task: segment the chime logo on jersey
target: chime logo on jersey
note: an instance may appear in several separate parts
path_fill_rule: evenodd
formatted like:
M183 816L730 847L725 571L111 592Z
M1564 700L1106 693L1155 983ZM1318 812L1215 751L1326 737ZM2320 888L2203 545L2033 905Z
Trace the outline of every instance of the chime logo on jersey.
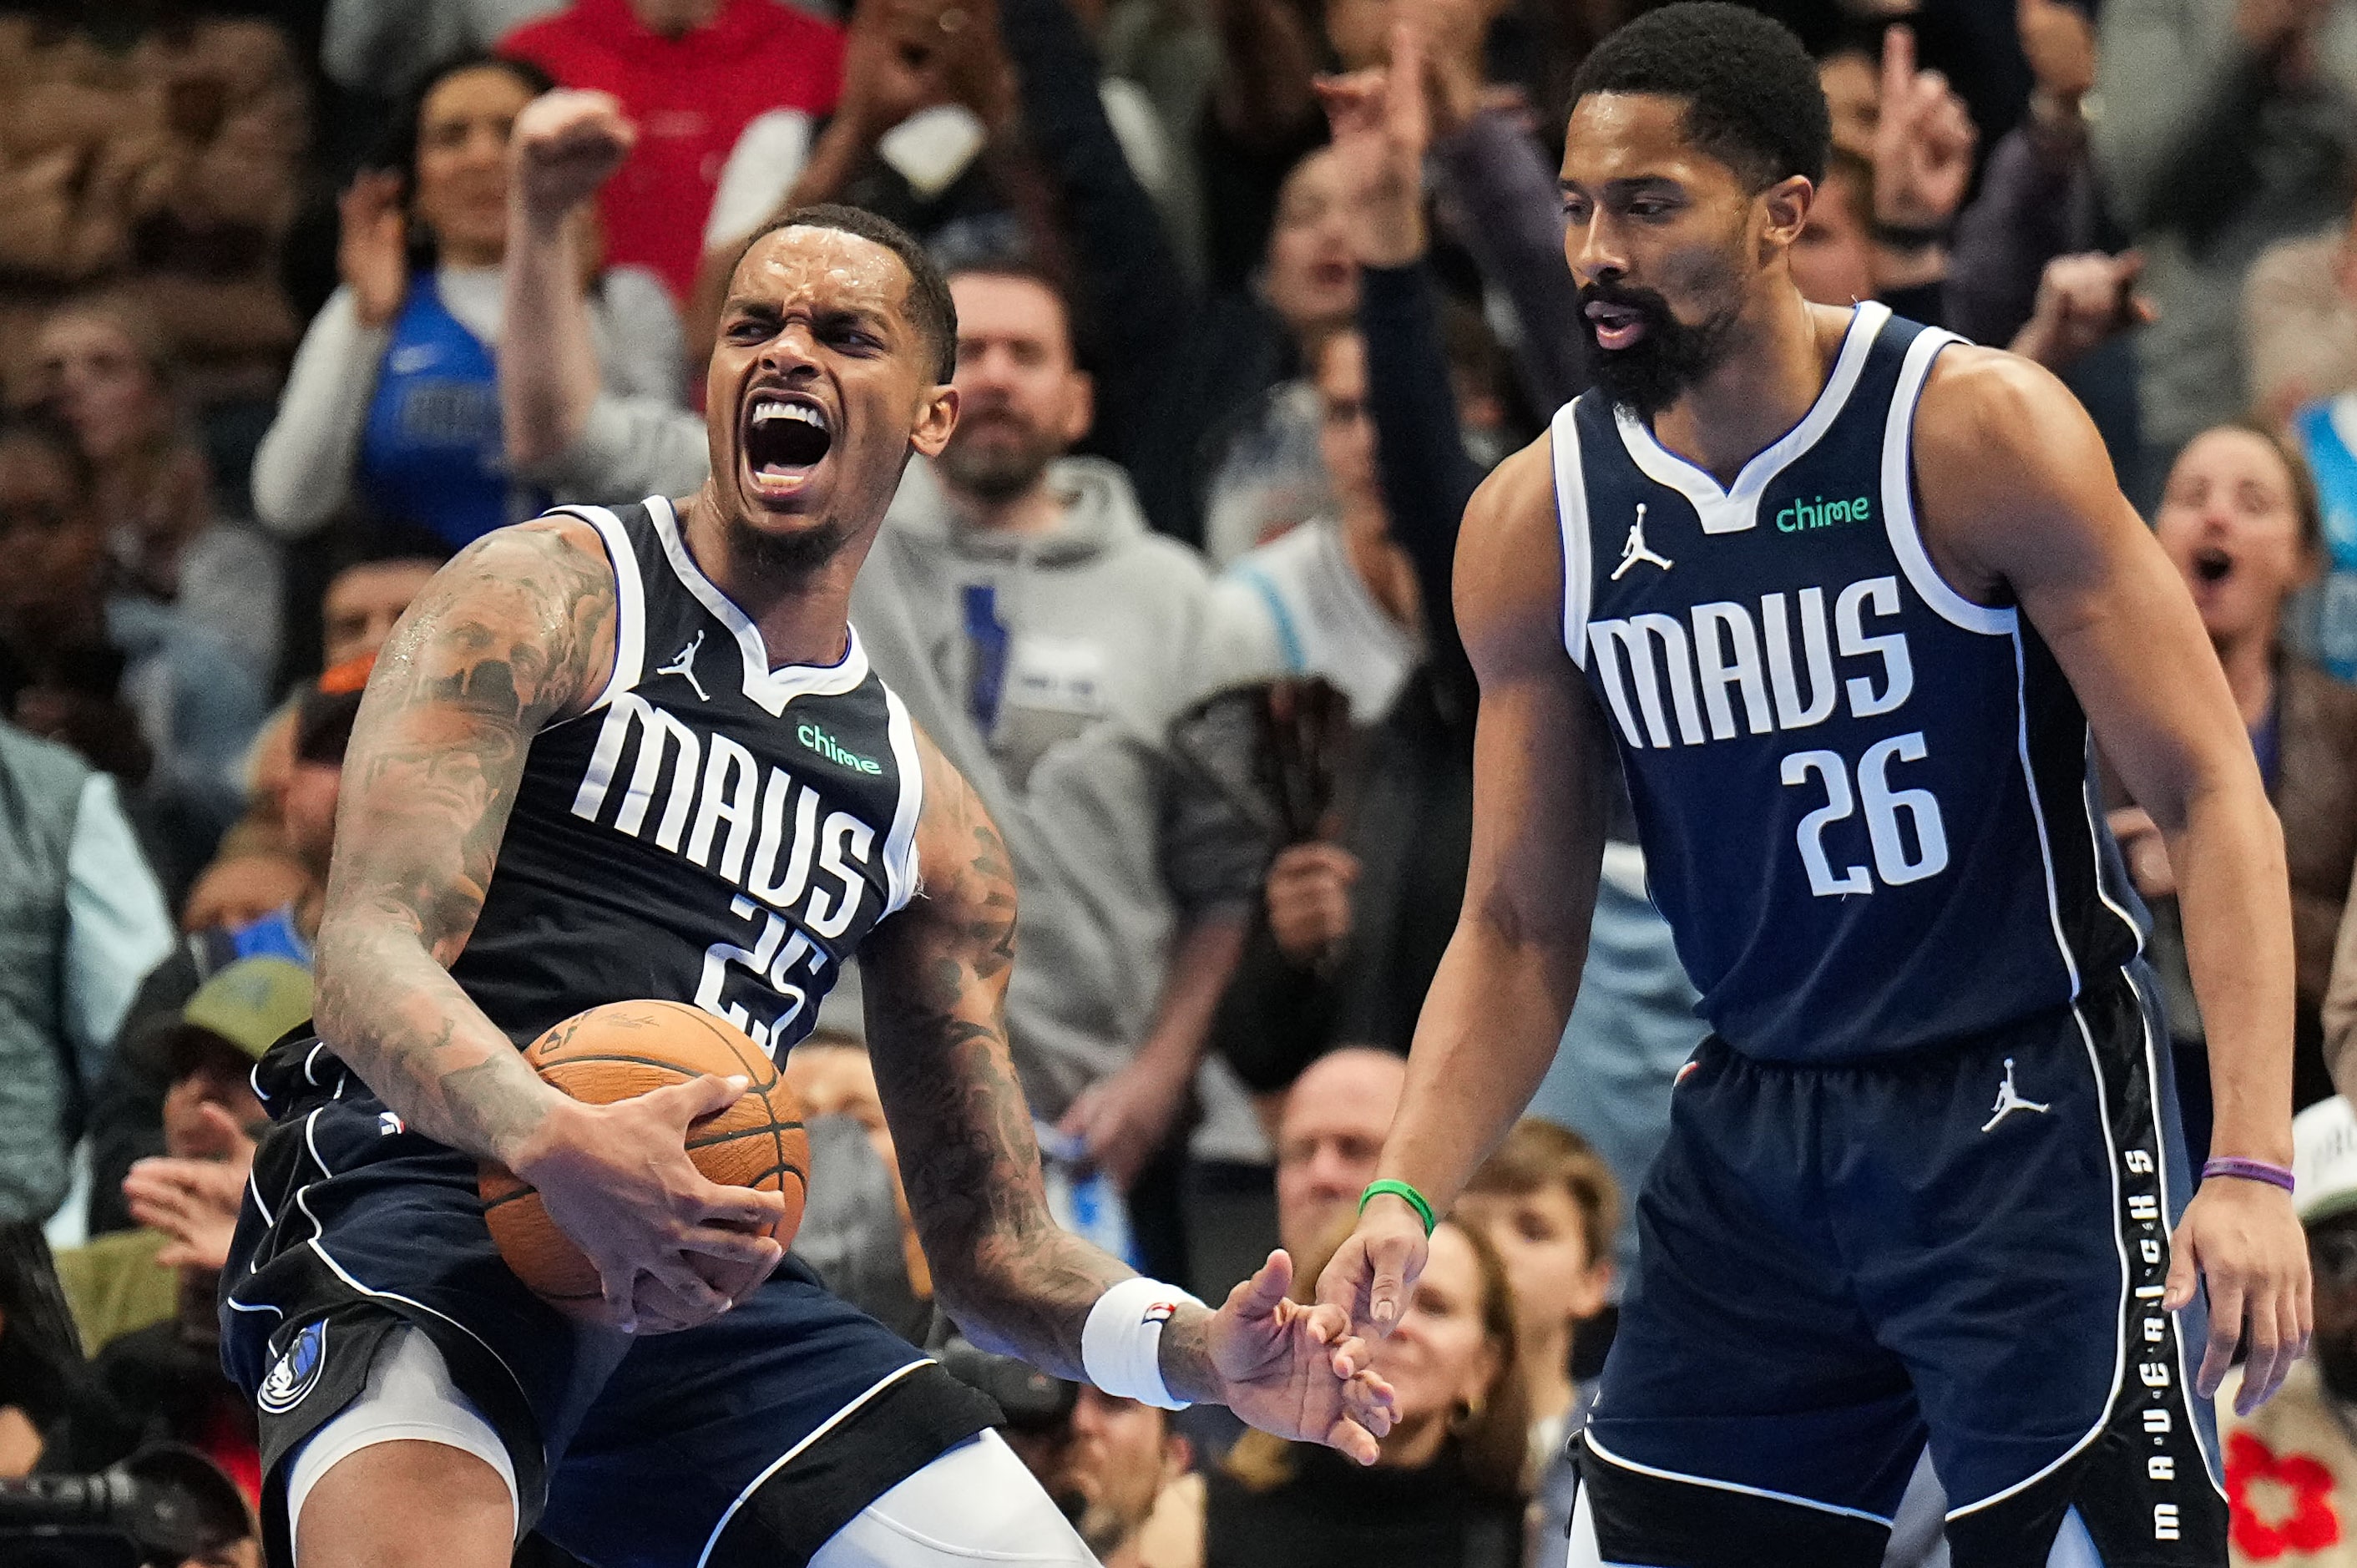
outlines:
M1824 722L1846 694L1852 716L1865 718L1891 713L1903 706L1914 689L1913 666L1903 632L1869 633L1867 620L1900 617L1903 604L1896 577L1883 575L1849 584L1835 595L1829 624L1824 587L1764 594L1756 606L1727 600L1694 605L1684 618L1660 611L1587 622L1588 643L1610 708L1630 746L1659 748L1734 739L1740 727L1753 736L1806 728ZM1836 683L1835 652L1845 660L1869 659L1877 665Z
M634 759L609 824L615 831L643 841L658 794L664 802L651 833L653 844L705 868L771 909L792 914L813 937L832 940L849 929L870 886L863 873L877 847L875 829L847 811L831 811L822 820L820 790L774 765L762 776L759 762L744 746L719 732L703 733L633 692L614 696L570 811L592 822L602 821L633 734L637 737Z

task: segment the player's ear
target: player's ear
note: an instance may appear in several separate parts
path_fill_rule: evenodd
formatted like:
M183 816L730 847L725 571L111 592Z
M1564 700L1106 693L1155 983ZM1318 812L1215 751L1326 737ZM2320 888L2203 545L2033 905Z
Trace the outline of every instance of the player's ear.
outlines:
M1067 445L1076 444L1086 435L1092 425L1094 414L1094 398L1093 379L1087 372L1076 370L1071 372L1067 414L1062 433Z
M1767 220L1762 240L1770 249L1788 249L1805 225L1818 192L1804 176L1792 175L1770 186L1760 196Z
M946 445L954 428L959 409L959 393L952 385L942 383L932 386L922 397L909 443L916 453L929 459L937 456Z

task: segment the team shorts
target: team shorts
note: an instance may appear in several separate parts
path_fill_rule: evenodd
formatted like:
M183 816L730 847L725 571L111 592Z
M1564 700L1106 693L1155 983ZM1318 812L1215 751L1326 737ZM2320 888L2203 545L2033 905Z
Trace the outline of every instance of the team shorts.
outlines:
M2146 985L2124 971L2093 983L2077 1003L1938 1051L1836 1066L1759 1062L1709 1038L1676 1081L1669 1138L1639 1197L1640 1258L1578 1459L1602 1562L1690 1568L1874 1568L1911 1470L1927 1442L1949 1500L1946 1528L1955 1568L2037 1568L2061 1530L2083 1531L2106 1568L2223 1565L2227 1521L2208 1405L2190 1393L2187 1348L2207 1334L2198 1302L2176 1321L2160 1308L2172 1227L2190 1192L2169 1071Z
M272 1116L223 1278L222 1343L225 1369L260 1410L266 1549L281 1568L291 1560L285 1489L288 1455L365 1391L379 1349L404 1324L423 1331L440 1352L451 1381L495 1431L513 1466L519 1521L596 1568L686 1563L796 1568L896 1483L1000 1419L996 1406L903 1340L829 1293L793 1258L730 1313L693 1330L639 1338L576 1325L526 1290L500 1260L483 1220L475 1159L412 1132L318 1041L281 1045L254 1072Z

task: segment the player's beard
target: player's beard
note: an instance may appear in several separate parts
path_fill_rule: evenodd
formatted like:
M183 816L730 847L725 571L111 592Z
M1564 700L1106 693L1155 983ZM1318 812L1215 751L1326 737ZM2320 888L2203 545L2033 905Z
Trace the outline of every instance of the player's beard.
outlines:
M741 516L731 514L726 519L730 558L770 583L797 583L810 578L829 564L849 542L849 531L835 520L826 519L792 532L771 532L754 526Z
M1736 313L1731 309L1690 326L1678 321L1663 296L1650 289L1591 283L1580 288L1581 320L1588 337L1589 360L1597 383L1613 403L1649 421L1723 361ZM1637 312L1644 321L1643 336L1629 348L1608 351L1598 343L1595 326L1585 315L1587 306L1600 302Z
M938 462L944 477L953 488L994 506L1025 493L1060 453L1060 444L1039 426L1006 403L995 402L968 407ZM986 432L999 438L984 439Z

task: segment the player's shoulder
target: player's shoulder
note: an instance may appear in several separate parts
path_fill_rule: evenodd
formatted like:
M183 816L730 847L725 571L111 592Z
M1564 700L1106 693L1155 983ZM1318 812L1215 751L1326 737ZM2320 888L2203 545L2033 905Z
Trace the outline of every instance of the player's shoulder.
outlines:
M1459 539L1458 578L1460 595L1470 581L1486 586L1494 574L1547 583L1549 575L1536 570L1545 561L1562 562L1552 435L1549 431L1505 458L1478 485L1467 507ZM1560 587L1559 571L1552 580Z
M1918 484L1931 497L1947 494L1995 503L2070 496L2098 481L2108 487L2112 472L2099 434L2074 394L2050 371L2023 356L1959 341L1943 349L1933 362L1912 422L1911 437Z

